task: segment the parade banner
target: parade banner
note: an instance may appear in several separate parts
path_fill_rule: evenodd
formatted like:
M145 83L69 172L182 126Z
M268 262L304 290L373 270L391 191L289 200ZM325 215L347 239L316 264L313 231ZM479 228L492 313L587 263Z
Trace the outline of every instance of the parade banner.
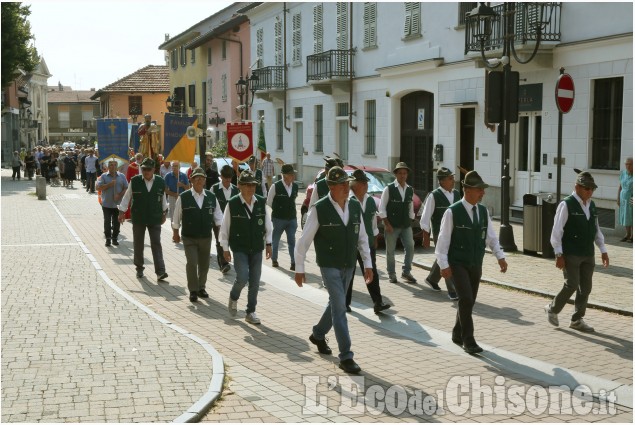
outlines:
M178 114L172 114L166 113L164 126L165 124L164 146L163 155L165 160L170 161L176 160L191 163L194 159L198 130L197 128L198 120L196 116L189 117Z
M126 119L97 119L97 135L99 146L99 160L101 164L110 159L114 158L127 164L128 160L128 124Z
M240 162L246 161L253 154L252 135L252 123L227 123L228 156Z
M130 123L128 125L128 131L129 147L132 148L133 152L135 153L139 152L139 147L140 139L138 133L139 124L137 123L134 124Z
M261 161L265 158L267 151L264 128L264 121L261 121L259 125L259 135L257 147L260 152L260 159Z

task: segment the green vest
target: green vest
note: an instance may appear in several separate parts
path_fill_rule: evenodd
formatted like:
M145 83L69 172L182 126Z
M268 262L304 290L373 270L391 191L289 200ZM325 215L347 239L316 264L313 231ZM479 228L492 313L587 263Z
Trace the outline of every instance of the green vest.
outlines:
M356 199L348 199L349 222L345 227L338 213L328 197L324 197L314 204L316 210L319 227L314 239L318 267L338 268L338 269L355 267L357 253L357 246L359 238L360 223L362 218L361 206Z
M132 177L130 184L132 192L132 199L131 214L132 222L136 224L151 225L160 225L163 219L163 198L165 195L165 181L159 176L154 175L154 180L150 191L148 192L144 179L142 175L137 175Z
M430 196L434 196L435 205L435 209L431 217L431 224L433 235L436 237L438 237L440 231L440 227L443 215L447 209L450 205L450 204L442 189L440 187L431 192ZM456 190L452 190L454 198L452 203L458 202L461 198L459 192Z
M256 169L254 172L256 180L259 182L256 186L256 189L255 194L262 196L264 196L261 182L262 184L263 179L262 172L260 169Z
M403 201L399 190L392 182L388 187L389 200L386 207L387 217L392 227L397 228L408 228L411 224L411 220L409 214L414 192L412 186L407 186L405 192L405 198Z
M291 196L288 193L283 181L281 180L275 183L275 195L272 202L272 217L284 220L291 220L296 218L296 208L295 201L298 191L298 187L297 183L293 182Z
M220 207L223 212L228 201L225 196L223 189L222 182L218 182L212 186L212 191L218 201ZM239 194L239 190L235 185L231 184L230 187L230 198L238 194Z
M321 178L323 179L318 180L315 184L314 190L317 190L318 199L321 199L325 197L329 192L329 188L325 178Z
M597 211L593 201L590 202L590 217L588 220L585 214L577 199L570 195L563 200L566 204L568 211L568 218L564 228L562 243L563 254L567 255L584 256L594 256L594 242L597 231L596 222L597 224Z
M450 246L448 254L448 261L450 265L455 264L460 264L466 266L481 266L485 252L485 245L488 223L488 214L486 208L478 203L479 222L475 227L472 222L471 214L466 211L461 201L452 204L449 208L453 215L453 227Z
M214 222L214 213L216 206L216 199L213 193L208 190L204 190L205 194L202 206L203 207L199 208L192 193L192 189L183 192L179 196L181 201L182 215L182 235L194 238L210 238Z
M233 196L227 203L231 217L231 221L229 233L229 245L232 251L250 254L263 250L265 246L264 238L266 233L265 224L266 213L264 196L254 195L256 201L252 212L251 217L240 196Z
M376 204L374 200L371 196L368 196L362 215L366 232L368 237L369 247L374 246L375 236L373 232L372 224L373 220L377 220L377 208ZM361 205L361 201L353 194L352 198L357 200Z

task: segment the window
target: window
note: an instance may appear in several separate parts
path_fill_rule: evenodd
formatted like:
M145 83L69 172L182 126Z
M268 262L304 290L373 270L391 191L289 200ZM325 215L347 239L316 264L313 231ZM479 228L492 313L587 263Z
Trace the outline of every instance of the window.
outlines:
M186 50L184 46L180 46L179 48L180 52L180 64L181 66L185 66L186 64Z
M194 64L195 64L196 61L195 57L196 59L196 49L191 49L191 63Z
M321 53L323 50L323 4L319 4L313 7L313 28L314 50L314 54Z
M264 32L262 28L259 28L256 32L256 41L257 39L256 47L257 63L256 68L260 68L264 67L264 63L263 59L264 55Z
M82 127L85 129L90 129L95 128L95 122L93 119L94 114L93 113L93 108L90 106L83 106L81 111L82 117Z
M467 13L471 12L471 10L478 6L476 2L460 2L458 6L459 10L458 17L458 25L460 26L464 26L465 24L465 17Z
M420 35L420 22L421 18L420 13L420 2L405 2L405 15L404 34L404 38L414 37Z
M298 13L293 15L292 22L293 27L292 40L292 65L301 65L302 60L301 53L301 15Z
M279 17L277 17L274 26L274 49L275 65L278 66L284 65L283 57L282 32L282 23Z
M336 2L337 25L337 29L336 40L338 50L344 50L348 49L348 3L344 2Z
M209 47L207 49L207 63L208 65L212 65L212 49L213 48Z
M315 105L315 133L314 152L323 152L323 105Z
M212 88L212 79L208 79L207 82L207 102L208 104L212 104L213 103Z
M303 117L303 108L301 107L295 107L294 110L294 119L302 119Z
M336 116L339 117L348 117L349 113L348 112L348 103L337 103L336 106Z
M276 149L280 151L284 150L283 149L283 109L279 107L276 111Z
M624 81L623 77L609 78L593 80L592 135L592 147L591 168L596 169L619 170L620 166L623 97Z
M188 106L192 108L195 108L196 104L195 99L195 93L196 89L194 84L192 84L188 86Z
M177 49L173 49L170 54L170 59L171 67L174 71L175 70L178 68L178 53Z
M226 60L227 56L227 44L226 40L222 40L222 50L221 54L222 56L222 60Z
M364 2L364 13L363 17L364 23L364 48L369 48L377 46L377 3L373 2Z
M70 127L70 112L68 108L68 106L60 105L59 109L58 110L58 117L59 127L62 128L66 128Z
M222 74L221 79L221 86L222 84L221 91L222 89L221 97L223 102L226 102L227 100L227 76L226 74Z
M128 114L131 116L137 116L141 115L143 110L142 105L142 97L140 96L128 96Z
M375 155L376 139L376 100L369 100L365 102L365 142L364 155Z

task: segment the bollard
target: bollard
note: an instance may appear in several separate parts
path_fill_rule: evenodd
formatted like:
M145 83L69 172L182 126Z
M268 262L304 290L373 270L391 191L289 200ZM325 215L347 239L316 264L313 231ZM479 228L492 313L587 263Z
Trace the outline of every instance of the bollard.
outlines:
M36 194L38 198L38 200L46 200L46 190L47 186L45 177L41 176L36 176Z

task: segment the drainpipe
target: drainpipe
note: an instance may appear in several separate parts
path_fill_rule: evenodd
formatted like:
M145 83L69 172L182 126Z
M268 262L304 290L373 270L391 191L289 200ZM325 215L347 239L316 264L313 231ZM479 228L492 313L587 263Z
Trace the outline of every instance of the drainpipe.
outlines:
M284 64L284 96L283 119L284 127L286 131L290 132L291 128L287 126L287 90L288 84L287 73L288 69L287 64L287 36L286 38L287 30L287 13L286 2L283 2L283 32L284 30L283 38L284 42L283 46Z
M353 112L353 52L353 2L349 2L350 17L350 21L349 28L350 32L349 37L349 75L350 73L349 82L349 126L353 131L357 132L357 126L353 126L352 122Z

